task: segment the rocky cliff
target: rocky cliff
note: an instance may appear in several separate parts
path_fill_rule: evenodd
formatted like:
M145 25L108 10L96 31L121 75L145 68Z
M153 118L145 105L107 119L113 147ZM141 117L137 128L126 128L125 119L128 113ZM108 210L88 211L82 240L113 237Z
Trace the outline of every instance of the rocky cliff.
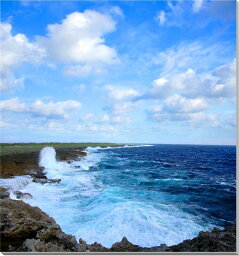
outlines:
M29 174L29 170L42 170L43 168L39 166L38 161L39 163L39 152L27 152L23 153L18 153L3 155L0 156L1 160L0 171L0 178L9 178L14 176L25 175ZM61 149L56 149L57 157L58 160L63 161L70 161L75 159L81 157L85 156L87 154L82 150L85 148L59 148Z

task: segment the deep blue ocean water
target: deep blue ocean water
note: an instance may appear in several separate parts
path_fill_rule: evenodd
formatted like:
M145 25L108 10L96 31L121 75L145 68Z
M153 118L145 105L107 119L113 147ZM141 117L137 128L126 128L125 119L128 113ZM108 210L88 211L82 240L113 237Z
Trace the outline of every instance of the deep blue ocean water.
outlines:
M155 145L151 146L145 146L114 148L101 149L87 148L88 155L83 160L75 161L70 164L58 163L58 166L46 169L48 177L63 179L59 185L53 184L42 185L31 182L29 176L25 185L20 187L21 191L32 193L33 199L24 200L32 205L36 205L56 219L64 231L82 238L89 243L98 242L108 247L126 236L130 242L144 246L155 246L164 243L168 245L176 244L186 239L196 237L201 230L210 230L214 227L226 227L235 222L236 214L236 146L167 145ZM19 177L17 184L22 184L22 177Z

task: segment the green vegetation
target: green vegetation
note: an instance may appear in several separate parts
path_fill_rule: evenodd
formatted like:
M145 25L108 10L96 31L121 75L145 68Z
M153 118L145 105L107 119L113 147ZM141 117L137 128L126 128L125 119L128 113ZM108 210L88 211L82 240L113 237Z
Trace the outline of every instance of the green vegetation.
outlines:
M17 153L21 153L34 152L38 151L42 148L46 146L51 146L57 149L58 148L74 148L87 147L89 146L94 147L101 146L99 147L116 146L120 144L110 143L0 143L0 149L1 147L0 155L12 154Z

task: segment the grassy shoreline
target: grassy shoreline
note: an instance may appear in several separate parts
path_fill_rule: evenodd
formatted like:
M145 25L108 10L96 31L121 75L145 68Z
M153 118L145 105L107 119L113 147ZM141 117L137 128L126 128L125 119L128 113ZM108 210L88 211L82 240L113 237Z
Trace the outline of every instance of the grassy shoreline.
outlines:
M48 146L54 147L55 149L64 148L75 148L94 147L98 147L96 146L105 147L110 146L115 147L113 146L118 146L121 144L111 143L61 143L52 142L48 143L0 143L0 149L1 147L0 156L11 154L25 153L36 152L40 150L42 148Z

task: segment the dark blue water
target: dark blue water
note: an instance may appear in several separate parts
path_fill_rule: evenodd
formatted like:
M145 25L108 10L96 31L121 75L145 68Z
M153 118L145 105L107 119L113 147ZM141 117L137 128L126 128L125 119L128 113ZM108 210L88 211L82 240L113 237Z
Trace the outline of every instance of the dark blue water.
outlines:
M31 178L28 178L28 185L21 189L22 192L28 192L33 195L33 199L25 199L29 204L38 206L55 219L66 233L72 234L91 243L98 242L107 247L111 247L113 243L119 241L126 236L130 242L147 247L163 244L172 245L197 236L200 231L212 230L215 226L221 228L226 227L235 222L236 214L236 146L156 145L147 147L146 146L114 148L87 148L87 155L83 160L75 161L70 164L64 163L56 163L54 159L46 158L50 163L54 163L52 168L46 170L49 178L61 178L61 184L47 184L43 186L40 184L31 182ZM17 180L15 186L19 191L19 184L27 183ZM13 181L2 180L3 185Z
M155 194L160 193L166 193L167 195L163 203L173 204L183 211L201 218L201 222L207 222L213 225L224 227L235 221L236 213L236 146L206 146L184 145L156 145L152 147L122 148L116 149L107 149L107 154L112 154L111 158L101 162L98 168L102 172L99 176L102 182L110 186L119 186L130 191L128 197L144 201L155 200L155 204L163 202L160 200L156 201ZM144 191L142 198L137 196Z

